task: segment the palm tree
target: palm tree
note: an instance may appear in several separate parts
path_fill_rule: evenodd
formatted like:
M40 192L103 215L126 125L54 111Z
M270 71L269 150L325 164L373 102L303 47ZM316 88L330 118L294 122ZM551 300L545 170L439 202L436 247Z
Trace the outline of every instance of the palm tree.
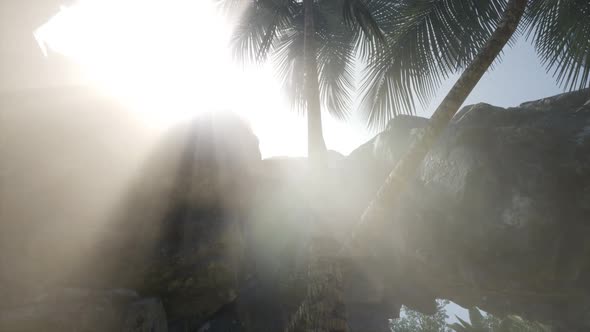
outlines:
M308 130L308 155L311 160L317 159L326 152L326 146L323 137L321 118L321 110L319 94L318 78L318 74L316 58L315 35L314 0L303 0L303 16L304 20L303 45L303 56L304 68L303 89L307 108Z
M344 119L348 116L352 100L351 94L355 83L354 66L357 50L366 51L372 49L377 42L382 40L382 33L368 8L363 0L242 0L247 5L235 30L233 41L234 55L238 60L259 63L271 56L295 110L307 112L308 122L308 155L313 165L322 165L327 151L323 137L321 116L322 106L338 119ZM346 322L339 317L329 317L325 315L317 315L320 307L344 307L342 298L341 275L331 273L339 269L325 255L326 251L338 251L338 247L330 239L314 237L309 246L309 275L310 281L306 301L295 314L286 330L320 331L329 326L331 331L347 331ZM336 315L342 311L331 310ZM335 288L328 284L333 281Z
M590 86L590 19L590 2L583 0L495 0L482 1L462 0L397 0L375 0L391 3L388 20L387 47L382 48L370 58L363 85L363 102L365 113L370 122L382 125L394 114L413 109L415 101L424 103L431 97L443 78L454 72L464 71L434 113L429 122L429 126L418 135L405 154L397 163L364 213L354 235L358 245L373 245L380 232L378 223L384 219L384 213L395 209L391 206L404 189L407 179L411 178L436 139L445 128L483 75L487 71L516 32L525 33L533 42L542 62L562 86L570 90Z
M446 126L472 89L495 59L515 31L524 11L527 0L510 0L504 12L504 16L490 37L440 105L431 119L430 124L413 143L406 154L397 164L361 218L361 222L353 236L353 246L348 244L347 248L353 247L372 254L372 241L377 238L380 230L376 226L377 217L382 215L383 208L387 202L393 202L396 196L404 187L404 179L411 176L430 148L435 139ZM343 309L341 276L342 270L337 259L323 261L322 265L310 264L310 293L303 302L290 325L294 326L302 320L306 325L307 330L318 331L325 331L326 322L341 322L341 316L347 312ZM399 93L402 97L388 97L382 107L390 107L400 103L411 103L409 94L415 89L420 87L418 80L428 69L412 68L396 81L386 78L372 82L386 82L378 84L378 91L388 90ZM316 289L321 289L321 296L331 301L324 301L321 312L311 312L318 297ZM398 61L385 57L390 46L376 53L374 65L389 60ZM391 12L404 13L405 9L393 2ZM375 122L379 123L379 118L374 111L369 116L369 123ZM397 65L398 71L406 71L407 62L401 62ZM426 94L432 87L433 83L422 81ZM338 324L338 331L348 332L347 324ZM402 86L405 80L409 80L408 85L400 91L394 90ZM379 75L382 71L374 70L367 75ZM371 86L370 80L365 80L365 87ZM438 53L431 58L442 58L442 54ZM412 56L421 56L419 51ZM410 52L402 48L400 52ZM337 313L334 315L328 315L324 313ZM417 1L408 0L408 4ZM413 73L418 78L411 78ZM319 254L313 251L312 256Z
M505 46L519 29L531 37L542 60L548 70L553 70L558 82L569 89L590 85L590 3L586 0L485 0L371 0L367 12L378 13L373 20L355 20L362 28L368 21L386 31L387 46L361 53L369 63L362 84L364 109L369 124L381 126L393 115L401 113L413 113L415 101L424 103L431 97L443 78L453 72L464 71L432 116L428 127L419 134L404 156L398 162L363 215L353 235L356 247L371 249L382 230L379 226L388 203L394 203L436 139L445 128L474 87L497 58ZM243 21L242 38L237 38L243 58L265 59L272 49L277 55L280 71L298 107L305 106L310 119L310 157L325 151L321 133L321 114L313 86L316 81L325 105L327 94L339 105L346 104L351 81L343 78L352 77L349 66L355 45L352 38L330 34L322 35L320 19L324 3L328 8L330 1L261 0L252 2L251 11ZM338 71L325 71L320 49L332 40L338 40ZM313 66L314 59L303 59L313 53L315 46L317 66ZM336 115L343 115L343 109L331 108ZM313 18L309 15L311 8L315 9ZM326 80L321 77L331 77L336 80Z
M430 98L444 77L453 72L463 70L462 74L432 116L429 125L415 139L404 156L399 160L364 213L347 248L354 248L371 255L385 228L381 226L386 211L395 210L392 206L405 188L407 179L411 178L436 139L441 133L483 75L490 67L518 29L531 37L543 62L549 70L553 70L558 82L570 89L590 85L590 19L590 3L586 0L510 0L506 3L501 0L373 0L372 5L380 6L380 15L376 16L378 23L389 22L389 25L380 25L386 32L387 46L368 54L368 67L363 82L363 102L369 124L384 125L389 117L400 112L413 113L414 101L425 102ZM332 293L336 293L340 285L331 283ZM307 300L302 305L308 307L313 300ZM331 272L338 275L341 271Z
M326 152L326 147L323 136L321 114L322 107L339 119L345 119L349 115L355 81L354 63L357 46L372 40L363 37L368 34L378 37L381 33L367 8L362 0L241 0L246 3L246 8L239 21L234 33L233 44L234 55L240 61L260 63L272 56L278 73L291 100L294 109L308 114L308 154L311 160L321 160Z

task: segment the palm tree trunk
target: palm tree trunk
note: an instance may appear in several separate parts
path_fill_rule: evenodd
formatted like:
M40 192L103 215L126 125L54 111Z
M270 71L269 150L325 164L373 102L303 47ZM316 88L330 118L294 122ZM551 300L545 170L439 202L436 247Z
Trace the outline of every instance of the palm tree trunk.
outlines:
M285 329L286 332L302 331L319 332L348 332L342 286L342 278L337 257L340 247L338 243L332 238L327 238L314 234L309 242L308 260L307 293L305 299L293 316ZM314 16L314 0L303 0L304 12L304 90L307 107L308 129L308 156L314 171L312 176L321 176L321 172L325 170L323 166L327 156L327 151L323 137L322 129L317 64L316 60Z
M337 257L341 246L333 238L316 236L311 239L309 248L307 279L308 283L306 296L286 327L285 332L305 331L314 332L349 332L346 309L344 301L344 292L340 261Z
M352 247L361 252L353 254L371 254L375 244L383 238L381 234L389 234L383 224L385 207L392 209L391 204L395 204L399 196L405 188L406 183L405 179L411 178L436 139L447 126L454 115L483 75L515 32L526 7L527 0L509 0L504 15L497 28L472 62L463 73L434 113L430 120L429 125L415 140L407 152L399 161L387 178L374 199L369 205L352 235ZM308 295L296 314L287 331L292 331L297 322L305 322L305 331L330 331L325 325L332 321L341 322L342 316L347 311L343 308L341 279L342 271L341 261L332 254L329 260L318 260L320 251L316 250L311 252L314 259L310 262L309 268L310 282ZM324 302L321 308L316 308L313 304L319 290L323 297L331 295L332 301ZM335 330L347 331L347 324L337 324Z
M371 250L370 246L375 245L375 240L380 239L383 232L382 223L385 219L385 212L395 210L392 206L405 188L407 179L412 178L427 153L478 82L499 54L516 30L527 4L527 0L509 0L504 15L498 26L489 39L460 77L435 111L429 122L429 126L419 134L411 145L406 153L397 163L362 216L360 222L353 233L353 245L359 249Z
M306 101L306 105L308 124L308 157L313 162L318 162L325 156L327 151L323 136L321 116L321 109L319 95L318 75L316 57L316 51L314 41L315 32L314 19L314 0L303 0L304 14L304 82L304 92Z

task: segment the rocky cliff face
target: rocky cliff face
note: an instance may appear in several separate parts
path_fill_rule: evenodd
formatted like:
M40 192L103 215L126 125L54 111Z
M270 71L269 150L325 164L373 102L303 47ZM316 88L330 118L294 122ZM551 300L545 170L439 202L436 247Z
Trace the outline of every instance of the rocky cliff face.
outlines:
M126 191L117 208L84 245L65 246L76 253L76 264L68 264L66 272L45 281L42 267L30 271L8 270L13 266L36 266L12 244L10 236L5 236L0 291L7 299L1 305L0 325L36 331L31 325L61 332L65 326L92 332L89 321L110 324L104 331L281 331L306 293L307 244L313 234L327 234L342 242L390 169L407 147L414 129L426 126L427 119L401 116L391 121L387 129L346 157L332 154L326 173L311 176L303 159L260 159L257 140L247 126L234 116L220 114L204 116L172 131L154 150ZM588 220L590 205L590 97L587 90L505 109L483 104L464 107L424 161L397 211L391 211L376 259L346 262L344 277L349 324L353 331L387 331L387 319L396 317L402 304L431 313L436 298L447 298L465 306L477 306L498 315L513 313L550 323L560 329L583 330L590 328L590 278L590 252ZM1 225L22 240L28 236L15 224L4 221ZM54 322L63 322L72 307L86 308L63 326ZM60 252L46 252L42 257L45 262L59 262ZM56 224L76 226L80 219L65 219ZM63 311L48 310L55 302ZM30 221L26 229L33 229L36 221ZM101 311L105 305L115 311Z
M586 330L590 328L589 303L590 246L588 241L590 208L590 90L577 92L527 103L515 108L504 109L485 104L467 106L459 113L421 166L411 188L403 198L383 232L382 252L390 266L391 284L409 279L425 298L447 298L465 306L476 306L498 315L514 313L533 319L551 323L566 330Z
M162 299L172 331L191 331L201 326L221 308L234 302L240 290L243 276L241 267L245 262L245 249L244 230L251 227L249 215L260 157L257 139L239 118L226 114L207 114L172 131L154 151L130 189L126 199L99 241L91 259L80 270L77 282L82 284L92 282L104 289L116 285L137 290L142 293Z

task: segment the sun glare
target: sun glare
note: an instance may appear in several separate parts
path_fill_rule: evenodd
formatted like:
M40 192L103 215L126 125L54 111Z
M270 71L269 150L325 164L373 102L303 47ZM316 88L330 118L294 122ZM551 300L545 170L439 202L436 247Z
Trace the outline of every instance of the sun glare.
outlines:
M65 7L47 22L35 31L35 36L46 56L50 51L62 54L79 64L86 79L98 88L111 94L141 114L152 125L164 127L195 116L201 112L222 109L231 109L249 120L257 134L261 136L277 134L275 128L281 128L282 147L272 145L278 140L262 140L261 148L265 155L278 154L305 155L305 131L304 122L288 112L279 87L269 69L243 70L232 61L228 47L231 27L212 2L200 0L82 0L69 7Z
M202 110L217 104L220 89L227 74L223 52L218 52L225 47L227 31L224 24L212 14L213 8L205 1L149 1L129 0L119 1L107 0L95 1L85 0L63 10L36 31L36 38L51 49L67 56L82 65L84 72L99 85L121 95L130 102L137 103L144 109L149 108L158 121L166 123L189 115L197 109Z
M35 31L35 36L46 56L53 52L65 55L80 66L84 81L113 96L140 114L150 125L160 129L193 117L201 112L223 109L232 110L248 120L259 139L263 156L281 155L298 156L306 155L306 120L291 112L281 89L269 65L262 68L243 68L232 61L228 43L232 26L210 0L80 0L71 6L62 8L57 14ZM336 123L326 115L325 120L326 141L331 148L346 152L366 138L357 131Z

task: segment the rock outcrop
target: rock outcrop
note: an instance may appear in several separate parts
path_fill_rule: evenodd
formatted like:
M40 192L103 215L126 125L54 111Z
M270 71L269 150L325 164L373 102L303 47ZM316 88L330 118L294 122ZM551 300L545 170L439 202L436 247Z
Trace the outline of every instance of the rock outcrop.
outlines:
M496 315L517 314L570 331L590 329L590 223L590 110L587 106L590 99L590 89L523 104L519 107L505 109L485 104L477 104L463 108L423 162L411 187L398 204L398 209L383 230L382 253L390 274L388 283L395 284L413 283L414 292L425 298L448 298L464 306L477 306ZM399 153L397 141L387 141L386 146ZM366 160L372 158L365 152L359 151ZM383 141L375 140L374 147Z
M39 220L32 213L23 226L17 216L10 222L2 220L0 292L5 300L0 305L0 330L30 331L32 326L43 326L44 331L61 331L68 328L84 331L282 331L307 292L307 246L312 236L323 233L343 242L392 166L406 150L414 131L426 125L427 119L401 116L391 121L387 129L346 157L332 153L326 173L310 173L304 159L261 159L256 137L238 117L225 114L208 114L175 129L152 151L109 216L83 241L64 241L70 255L48 250L62 238L46 238L33 254L24 255L20 241L32 242L28 232L44 222L47 230L59 224L61 230L79 227L83 217ZM387 331L387 319L397 317L402 304L426 313L433 312L435 298L445 298L465 306L477 306L496 315L517 314L570 331L590 329L590 225L590 127L589 90L584 90L506 109L483 104L464 107L428 155L382 231L376 259L346 262L343 278L348 319L352 331ZM61 273L43 273L52 262ZM67 178L59 173L54 180L63 185ZM76 257L75 264L61 262L66 257Z
M256 173L261 159L256 138L245 123L235 116L223 113L203 115L192 122L174 129L155 150L129 191L127 197L100 238L92 257L81 269L78 279L81 284L90 282L99 287L119 286L134 289L141 293L156 296L163 302L172 331L194 331L203 325L223 307L235 301L241 286L241 267L245 260L244 230L250 227L249 215Z
M141 298L133 291L122 289L103 291L95 291L87 289L78 289L66 288L52 291L41 295L22 303L17 307L0 309L0 330L16 332L61 331L99 332L111 331L132 332L164 332L168 331L165 311L160 301L153 298Z

